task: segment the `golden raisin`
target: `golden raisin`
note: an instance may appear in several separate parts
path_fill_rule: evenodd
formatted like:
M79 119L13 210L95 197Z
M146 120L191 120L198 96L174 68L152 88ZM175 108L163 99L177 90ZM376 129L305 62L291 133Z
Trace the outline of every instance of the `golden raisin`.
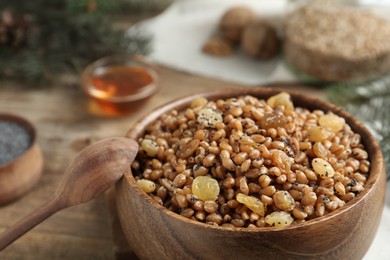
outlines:
M264 216L265 212L265 208L263 203L257 198L253 196L250 196L240 193L238 195L237 193L236 200L239 202L246 205L247 207L255 213L256 213L260 216Z
M222 116L220 113L213 109L208 107L205 108L202 108L202 109L198 111L197 122L206 127L208 127L215 128L218 122L223 122Z
M310 141L315 142L320 142L327 139L330 135L330 134L325 128L318 126L312 126L308 131L308 137Z
M340 131L344 128L345 123L345 119L338 116L332 113L327 113L329 114L322 115L319 119L319 125L323 127L327 128L333 132L336 133Z
M273 196L273 200L275 204L277 207L278 208L285 211L290 211L294 209L295 205L295 201L293 197L291 196L289 192L285 191L277 191Z
M157 143L155 141L148 139L143 139L141 142L141 146L143 150L147 153L148 156L155 157L157 155L159 147Z
M285 226L289 225L293 222L293 218L292 217L288 212L282 211L275 211L265 217L265 221L268 225L273 226Z
M146 193L150 193L155 191L156 186L154 182L146 179L139 179L141 180L137 180L137 185Z
M293 101L292 103L291 97L288 93L284 92L282 92L278 94L271 97L267 100L267 103L273 108L275 108L279 106L284 106L286 110L293 110L294 108Z
M263 116L260 121L260 124L261 128L265 129L282 127L288 123L288 121L287 117L283 115L278 113L272 112L273 113L268 113Z
M215 201L218 197L220 190L217 180L214 179L208 176L198 176L193 180L192 185L192 193L196 196L203 201L212 200L210 201Z
M195 98L191 103L191 108L201 108L205 106L207 104L208 100L206 98L202 97L197 97L199 98Z
M330 163L321 158L315 158L314 160L313 158L312 164L314 171L322 178L329 178L333 177L335 172L333 168Z

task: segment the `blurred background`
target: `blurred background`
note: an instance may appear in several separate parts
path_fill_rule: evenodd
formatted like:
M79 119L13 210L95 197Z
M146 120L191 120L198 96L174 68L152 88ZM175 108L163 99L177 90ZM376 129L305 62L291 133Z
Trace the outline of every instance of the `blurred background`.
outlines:
M16 114L30 120L36 128L45 163L42 177L30 192L16 201L0 207L0 230L4 230L17 219L31 212L52 194L69 162L78 151L97 140L107 137L125 135L130 126L148 112L160 105L182 96L204 91L243 87L273 86L301 91L309 95L316 96L342 107L362 121L372 132L379 142L386 160L388 177L390 173L390 42L390 0L241 0L33 0L0 0L0 112ZM57 214L0 253L0 259L122 259L132 259L131 250L121 234L116 217L113 198L106 194L94 201ZM116 56L137 60L158 74L158 90L146 98L144 103L133 106L123 113L111 113L115 106L103 106L84 91L85 85L96 87L81 77L88 67L98 59ZM366 259L386 259L387 255L385 242L390 238L390 201L388 197L381 228ZM235 10L230 18L223 19L227 12L238 7L245 7L246 11ZM229 32L240 29L240 39L236 41Z

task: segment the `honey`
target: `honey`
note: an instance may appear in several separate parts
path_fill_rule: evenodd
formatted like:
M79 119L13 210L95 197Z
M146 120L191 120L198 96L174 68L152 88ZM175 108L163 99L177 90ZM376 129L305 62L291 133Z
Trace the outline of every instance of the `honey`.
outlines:
M89 111L95 114L107 116L116 116L126 114L139 108L141 103L145 101L149 97L156 92L158 85L157 81L158 75L153 69L143 64L134 61L130 63L120 63L100 64L94 67L87 68L83 78L84 84L84 90L91 99L89 106Z
M120 65L107 68L101 73L92 76L91 81L93 88L90 90L92 95L101 99L109 99L115 97L125 97L134 95L138 93L146 86L152 83L153 79L149 72L144 68L136 66L130 67Z

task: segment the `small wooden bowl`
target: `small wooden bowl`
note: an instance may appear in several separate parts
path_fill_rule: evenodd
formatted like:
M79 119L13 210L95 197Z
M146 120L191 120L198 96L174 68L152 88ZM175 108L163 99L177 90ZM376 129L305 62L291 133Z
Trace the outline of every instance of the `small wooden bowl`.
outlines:
M15 115L5 114L0 114L0 120L12 122L21 126L27 131L31 138L30 146L17 158L5 164L0 164L0 205L3 205L13 201L19 198L25 194L37 183L41 176L43 167L43 160L41 152L37 142L37 137L36 130L32 124L23 118Z
M341 109L322 100L297 93L290 92L295 105L307 108L311 110L318 109L329 111L344 117L353 130L361 135L362 142L368 152L371 163L370 174L363 191L341 208L324 216L310 220L306 222L281 228L268 227L252 229L244 228L233 228L214 226L190 220L175 213L156 203L138 187L133 176L129 171L116 186L116 196L119 216L124 232L134 252L142 259L318 259L361 259L370 246L378 228L384 204L386 182L383 156L376 140L363 124ZM228 98L248 94L264 99L281 92L274 88L244 88L189 96L172 102L155 110L140 121L128 132L128 137L136 139L143 135L145 127L155 120L161 115L172 109L180 109L188 106L195 97L203 96L211 100Z
M152 96L157 92L160 87L160 77L158 67L148 62L142 57L137 55L129 57L123 56L108 56L93 62L86 67L83 72L81 77L82 83L82 89L84 93L89 99L88 109L93 114L101 116L120 116L128 114L139 108L143 104ZM99 85L97 81L100 81Z

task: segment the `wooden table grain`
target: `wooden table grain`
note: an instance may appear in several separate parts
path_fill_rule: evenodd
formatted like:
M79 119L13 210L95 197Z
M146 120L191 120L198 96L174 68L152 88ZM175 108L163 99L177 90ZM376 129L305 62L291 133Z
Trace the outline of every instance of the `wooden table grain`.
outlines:
M138 110L133 113L120 117L103 117L92 114L89 110L88 100L82 93L78 83L66 83L59 79L58 82L40 86L29 86L13 82L0 82L0 112L5 112L20 115L32 122L37 129L38 135L38 142L42 150L44 159L44 168L42 177L38 183L27 195L8 205L0 207L0 231L4 230L10 225L48 200L54 192L62 177L64 171L70 161L80 149L93 142L107 137L124 136L132 124L148 112L162 104L185 95L200 92L228 88L239 87L239 85L194 75L167 68L161 67L161 90ZM0 253L0 259L101 259L115 259L115 251L118 246L113 240L112 229L110 223L111 217L106 197L102 195L93 201L66 209L54 215L36 227ZM308 87L297 87L292 88L314 95L321 95L321 90Z

